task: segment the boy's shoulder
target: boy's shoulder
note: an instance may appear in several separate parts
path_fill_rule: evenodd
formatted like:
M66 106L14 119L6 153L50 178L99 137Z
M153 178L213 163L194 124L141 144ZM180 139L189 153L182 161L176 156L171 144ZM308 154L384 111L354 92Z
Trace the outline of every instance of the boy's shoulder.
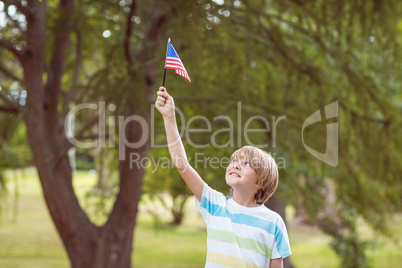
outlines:
M261 207L266 214L273 217L277 217L281 218L281 216L277 212L270 209L267 206L263 205Z
M279 213L276 212L270 209L264 205L263 205L259 207L261 208L261 209L257 211L259 217L269 221L272 222L283 222L283 220Z

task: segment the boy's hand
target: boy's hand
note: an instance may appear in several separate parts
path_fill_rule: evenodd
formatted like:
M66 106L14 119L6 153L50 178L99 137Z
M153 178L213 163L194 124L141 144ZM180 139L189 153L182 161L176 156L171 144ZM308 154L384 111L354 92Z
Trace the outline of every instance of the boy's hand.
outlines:
M160 87L158 92L157 93L157 97L155 103L157 110L161 113L164 118L174 116L175 114L175 110L174 101L172 97L167 93L166 88L162 87Z

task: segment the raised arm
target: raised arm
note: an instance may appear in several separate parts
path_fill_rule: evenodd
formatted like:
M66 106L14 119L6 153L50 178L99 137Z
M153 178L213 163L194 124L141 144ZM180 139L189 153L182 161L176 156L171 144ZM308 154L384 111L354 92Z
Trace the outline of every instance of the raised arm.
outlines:
M157 93L157 98L155 104L158 110L163 116L165 129L167 138L168 148L173 162L175 166L178 170L181 176L192 192L199 201L201 201L202 192L204 183L200 176L191 166L188 161L184 147L180 137L176 122L174 101L173 98L169 95L164 87L160 87Z

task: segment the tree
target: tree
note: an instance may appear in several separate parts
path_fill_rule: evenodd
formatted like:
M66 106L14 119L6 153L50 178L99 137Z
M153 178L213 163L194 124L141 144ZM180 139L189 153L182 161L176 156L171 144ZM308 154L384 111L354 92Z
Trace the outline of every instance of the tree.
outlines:
M399 177L401 160L400 109L400 39L399 16L402 5L396 1L367 1L361 2L339 1L226 1L222 4L212 1L152 1L146 4L136 1L120 1L118 6L114 1L19 1L3 0L6 17L0 30L0 70L2 81L0 112L19 113L26 126L33 157L51 216L67 250L73 267L125 267L129 267L133 231L144 171L142 167L130 168L130 153L144 158L149 150L149 140L142 148L130 148L125 144L139 142L145 133L138 123L130 122L114 136L125 158L119 162L119 191L107 222L102 226L94 225L80 208L71 183L72 173L66 152L72 146L63 130L65 115L76 104L103 101L116 106L115 115L139 115L148 123L157 79L161 77L162 66L157 64L164 56L165 43L168 36L176 38L175 47L180 53L188 70L194 70L192 91L180 91L176 96L189 106L184 112L189 115L203 114L208 106L212 108L208 117L213 118L220 112L235 117L237 101L241 100L243 112L248 115L260 115L267 118L287 116L280 126L275 146L273 132L259 135L255 141L269 141L271 152L286 159L287 167L282 171L278 199L296 205L302 195L305 208L314 222L335 238L334 248L345 260L344 265L364 267L366 262L356 231L356 221L360 216L378 230L386 232L389 213L401 210ZM313 158L306 150L300 140L300 133L304 120L314 112L336 100L339 104L339 165L334 169ZM336 201L335 206L349 232L339 232L330 217L318 218L324 199L325 181L327 177L335 184ZM318 126L319 131L306 130L306 143L323 152L325 122ZM92 127L96 120L78 120L87 123L77 130L79 136ZM27 93L26 104L19 104L12 94ZM177 79L168 78L168 88L182 88ZM206 170L203 176L213 184L212 172ZM244 143L229 145L223 150L231 151ZM203 137L194 137L202 142Z
M191 21L204 20L205 16L198 3L154 1L143 6L137 1L120 1L118 6L114 1L95 2L90 0L77 2L72 0L19 2L10 0L2 2L5 18L0 36L1 54L1 75L9 81L17 81L17 92L27 91L26 104L20 105L11 99L12 88L4 86L0 95L3 105L0 111L12 111L20 114L26 126L34 163L37 169L48 209L68 253L72 267L129 267L131 262L132 239L144 171L143 167L131 167L129 161L132 154L145 158L149 149L149 140L141 147L127 146L142 140L146 132L136 120L123 121L124 128L120 128L113 139L121 145L119 149L119 190L111 212L105 224L98 227L90 221L79 205L72 184L72 171L67 154L72 145L67 138L64 128L65 117L75 104L87 102L102 101L116 106L116 115L123 115L125 120L130 116L141 117L148 125L155 86L159 59L163 58L165 41L161 42L162 30L168 22L173 30L178 25L186 25L192 33L199 23L189 24L186 10L195 9ZM76 137L83 135L98 120L79 120L88 123L77 129ZM80 113L77 117L86 117ZM177 13L186 14L178 17Z
M356 226L359 219L363 219L380 233L389 234L388 228L393 212L401 210L398 177L402 155L398 149L401 143L400 124L400 109L401 95L398 89L401 84L398 74L401 68L399 63L401 40L398 14L402 6L394 1L384 3L369 1L362 3L343 1L318 2L288 1L275 2L225 1L224 5L206 4L205 9L209 19L205 34L208 38L208 49L197 50L199 56L206 58L199 67L208 71L199 72L203 81L186 101L221 104L235 109L235 100L242 100L244 111L251 115L258 115L266 118L286 116L280 125L275 139L271 131L265 138L270 145L271 152L286 159L287 166L281 173L281 182L277 193L278 199L299 206L300 196L312 222L334 238L332 246L342 259L342 267L364 267L368 265L364 250L367 244L359 237ZM338 165L332 168L311 156L305 148L306 143L318 151L325 152L327 122L339 124ZM335 101L339 107L338 120L321 121L305 131L305 143L301 139L303 124L312 113L319 109L324 110L326 106ZM332 213L326 213L326 196L333 193L336 198L330 209Z
M85 63L82 53L89 53L86 47L90 41L83 36L93 25L95 17L111 9L112 2L97 5L88 1L77 4L72 0L63 0L58 3L43 1L3 1L8 18L6 27L2 28L1 46L9 51L14 57L11 62L14 66L22 66L20 85L27 93L26 104L22 106L7 98L10 92L6 89L0 92L5 105L2 110L15 110L20 113L27 127L28 138L48 209L68 253L72 267L130 267L133 230L136 219L137 207L141 192L142 177L144 172L142 168L130 168L128 159L132 152L144 157L148 151L148 146L137 148L125 148L125 160L120 160L120 186L116 201L107 221L103 226L94 226L80 207L72 185L72 172L67 153L71 145L63 131L65 117L70 105L77 100L78 88L83 86L79 79L83 75L79 72ZM120 89L124 91L125 98L121 103L121 110L124 115L140 115L144 118L149 118L149 105L142 100L148 100L155 87L155 71L156 65L153 59L156 39L160 36L162 24L166 17L167 7L155 7L144 27L144 35L134 51L131 41L133 18L138 7L136 1L132 1L121 14L119 20L126 20L126 33L120 43L125 48L119 51L125 52L125 75L120 77ZM142 129L131 123L125 130L125 137L129 142L139 140L143 133ZM2 74L13 80L19 77L11 71L7 63L2 58ZM92 68L92 81L96 81L96 77L108 70L106 63L101 59L102 68ZM144 70L141 66L135 65L136 62L150 62ZM76 49L70 48L73 41ZM69 65L74 62L74 69Z
M288 119L283 122L281 132L282 138L277 140L278 147L271 149L282 154L291 166L281 173L282 180L278 192L280 199L298 205L300 193L305 199L304 206L312 219L327 233L334 237L333 248L343 258L342 267L364 267L368 264L364 254L365 243L361 242L356 230L357 219L362 218L378 231L387 234L390 214L401 209L398 184L395 179L401 171L396 161L402 157L400 152L394 150L401 143L399 127L401 123L399 116L401 96L398 92L401 82L397 77L400 70L399 58L400 38L394 38L400 34L398 14L402 6L398 3L369 1L362 3L341 1L317 2L289 1L257 3L250 1L243 1L236 6L230 4L222 6L221 12L227 9L231 14L227 19L249 53L241 65L251 67L241 71L237 84L243 94L243 101L250 105L255 114L280 116L285 114ZM322 107L337 100L339 104L339 165L334 169L313 159L299 140L303 123L315 110L310 107L317 105ZM338 215L347 231L340 230L335 222L338 217L318 217L325 204L326 187L324 178L329 178L335 186L336 201L335 206ZM326 121L315 125L317 132L310 130L305 133L309 145L320 151L324 151ZM302 184L299 179L302 175L305 179ZM254 15L247 15L246 10ZM221 18L221 25L226 22Z

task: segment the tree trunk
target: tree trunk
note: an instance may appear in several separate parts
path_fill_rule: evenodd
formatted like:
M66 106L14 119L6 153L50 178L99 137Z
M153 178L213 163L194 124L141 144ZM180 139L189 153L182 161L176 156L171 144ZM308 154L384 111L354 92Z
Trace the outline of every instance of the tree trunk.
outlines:
M93 224L81 208L75 195L72 183L72 171L66 149L69 145L64 128L64 118L59 109L59 102L62 85L62 79L73 22L74 0L61 0L60 5L61 18L56 26L58 30L54 39L47 83L43 83L43 76L45 63L46 1L27 1L27 49L18 56L24 71L24 82L28 93L26 105L22 112L27 128L29 142L31 147L34 161L39 176L44 198L53 221L67 251L73 268L85 268L89 267L104 268L127 268L131 266L131 257L133 234L141 191L144 168L140 166L130 166L130 154L136 153L141 159L148 154L149 149L147 145L140 148L125 148L125 160L120 160L120 189L108 220L104 226L98 227ZM138 76L137 84L144 85L133 89L133 81L129 81L128 86L131 92L127 99L125 116L138 114L149 121L150 112L149 105L153 90L156 72L154 64L150 64L143 76ZM151 25L150 32L144 42L144 49L139 56L141 60L148 60L147 55L153 55L148 50L147 42L153 42L159 35L163 18L160 14ZM125 136L128 141L138 141L144 134L141 127L131 125L125 127Z
M286 204L282 202L278 199L276 194L273 194L265 204L268 208L276 212L281 216L285 223L286 225L287 223L286 218L285 207L286 209ZM288 257L283 260L284 268L294 268L294 267L290 259L290 257Z
M104 196L104 197L113 195L113 183L111 177L112 176L111 171L111 163L113 159L114 155L111 151L104 148L99 147L95 149L94 155L95 161L95 168L97 176L97 182L92 189L91 192L97 195Z
M30 103L31 109L38 108L37 114L31 110L23 115L27 125L29 139L32 149L35 164L37 168L45 200L52 218L68 253L73 268L96 267L130 267L133 233L136 220L137 208L141 193L142 178L145 170L141 167L130 168L129 153L135 153L143 157L148 154L148 147L127 150L126 160L120 162L120 190L117 196L116 201L108 221L103 227L96 227L88 218L81 208L75 195L72 183L72 173L68 157L64 154L59 161L57 152L51 144L57 144L56 140L62 140L63 135L45 131L44 120L36 115L41 113L40 106ZM143 135L141 129L128 128L126 135L134 140ZM132 102L133 107L137 106Z
M173 220L170 225L177 226L181 225L184 217L184 207L188 198L191 196L189 195L178 195L172 197L173 205L172 203L171 211L173 218Z

